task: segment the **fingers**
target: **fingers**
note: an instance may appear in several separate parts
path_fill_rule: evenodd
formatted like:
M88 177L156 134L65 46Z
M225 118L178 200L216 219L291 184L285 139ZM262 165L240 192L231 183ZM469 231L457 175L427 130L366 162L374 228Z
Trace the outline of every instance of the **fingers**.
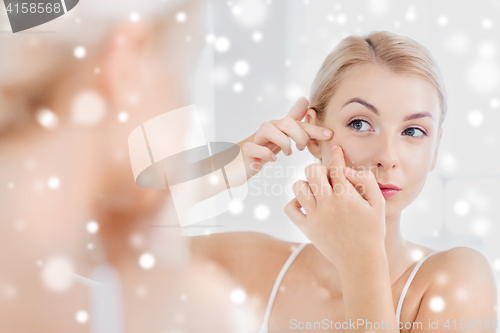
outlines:
M315 139L322 140L329 140L333 136L333 132L327 128L316 126L312 124L307 123L294 120L288 116L284 118L274 122L274 125L280 130L288 136L295 142L298 149L303 150L308 144L311 137Z
M274 148L277 146L288 156L292 154L291 145L291 139L295 142L298 149L301 150L305 149L311 139L324 140L330 140L333 136L333 131L327 128L300 121L304 117L307 112L308 106L308 102L305 97L301 97L293 106L287 116L279 120L272 120L262 124L258 131L255 134L253 142L262 146L273 149L273 152L277 153Z
M284 210L285 214L289 217L292 222L303 231L307 224L307 219L306 215L299 209L302 207L297 198L293 198L285 207Z
M305 209L306 213L310 213L314 211L316 207L316 199L311 190L308 183L304 181L300 180L293 184L292 189L293 192L298 201L304 209Z
M385 200L379 187L375 176L371 170L357 171L351 168L346 168L346 177L356 188L360 188L359 194L372 206L376 206L378 205L385 204Z
M254 143L258 145L264 146L268 144L268 143L272 143L280 147L286 155L291 155L291 141L289 137L276 127L276 126L269 122L264 122L261 126L257 132L255 138Z
M325 198L328 198L332 193L332 188L328 180L328 171L326 167L316 163L308 165L305 169L305 174L308 181L308 184L317 202Z
M301 121L305 116L307 112L309 103L307 99L302 96L296 102L292 107L287 115L287 116L299 122L303 130L312 138L319 140L327 140L332 137L333 133L330 129L323 127L316 126L312 124L306 123ZM306 144L303 145L305 148Z
M268 148L263 146L261 146L252 142L246 142L242 147L242 151L244 155L253 158L263 159L270 162L278 160L275 154Z
M335 189L336 186L345 186L344 190L348 190L352 185L345 176L345 169L346 167L343 150L340 146L337 145L333 147L333 151L331 151L329 167L328 166L330 178L332 183L332 187Z
M295 103L290 110L287 115L287 116L292 118L293 119L298 121L302 120L305 116L307 112L309 103L307 99L304 97L300 97Z
M275 126L281 131L289 137L295 142L298 149L302 150L306 147L309 140L309 136L307 132L303 130L303 129L299 124L299 122L288 116L282 119L281 119L275 123ZM291 150L290 153L291 155Z
M318 140L330 140L333 136L333 132L331 129L324 127L314 125L309 123L303 122L299 122L298 124L300 125L303 130L307 133L309 137Z

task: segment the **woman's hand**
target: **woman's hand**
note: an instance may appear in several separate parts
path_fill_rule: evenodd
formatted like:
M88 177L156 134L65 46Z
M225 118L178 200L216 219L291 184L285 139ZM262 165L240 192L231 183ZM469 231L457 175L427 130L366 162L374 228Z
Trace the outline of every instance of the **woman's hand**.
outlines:
M307 181L297 181L292 188L296 197L286 205L285 212L289 217L328 260L341 269L353 269L378 255L385 255L385 200L380 190L374 175L371 170L358 170L354 176L346 172L353 169L346 167L342 148L338 147L332 153L330 165L328 169L324 166L317 164L310 164L305 170ZM301 211L302 206L307 214Z
M281 150L288 156L292 154L291 143L291 139L295 142L298 149L303 150L311 138L319 140L328 140L332 138L333 134L332 130L307 123L301 121L304 117L307 111L309 102L305 97L301 97L293 106L289 112L284 118L263 123L255 134L248 139L240 143L245 164L247 176L247 180L251 177L258 173L266 162L277 160L276 154Z

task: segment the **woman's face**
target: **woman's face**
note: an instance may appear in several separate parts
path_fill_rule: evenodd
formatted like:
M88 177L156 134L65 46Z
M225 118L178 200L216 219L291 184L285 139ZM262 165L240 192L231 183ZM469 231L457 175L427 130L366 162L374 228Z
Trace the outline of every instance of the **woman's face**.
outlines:
M328 141L318 141L310 147L311 152L317 157L322 159L324 165L328 167L330 162L331 147L337 144L341 146L344 152L346 165L354 168L359 171L369 169L374 173L378 183L395 185L401 189L396 195L386 199L386 219L396 215L417 197L423 187L428 172L434 168L439 143L442 132L439 125L440 109L437 91L429 82L422 78L399 75L379 66L369 65L357 69L347 76L327 106L323 123L317 124L332 129L335 135ZM316 122L316 112L310 108L307 119Z
M18 123L0 119L0 224L5 227L0 237L2 251L10 251L19 260L22 254L33 257L24 262L34 262L54 253L88 252L87 244L92 238L86 234L85 226L88 221L96 219L100 224L99 236L103 235L104 227L118 228L123 236L166 202L164 191L154 191L138 187L133 179L128 150L128 136L133 129L148 120L165 112L191 103L186 96L184 85L191 72L184 73L166 70L177 65L164 57L162 51L155 48L145 49L155 42L153 30L140 30L140 26L123 24L115 27L105 45L103 55L98 58L89 58L77 66L67 66L67 75L30 88L47 97L42 106L52 110L59 120L56 128L48 129L36 122L36 108L29 109L25 118L21 117ZM75 112L75 101L80 94L90 90L103 105L102 117L85 122L87 113ZM190 45L184 54L194 57L202 42ZM30 90L22 85L12 90L20 95ZM127 121L119 120L118 115L121 110L127 111ZM159 94L151 91L175 91L171 95ZM119 222L113 223L104 220L113 218ZM0 116L4 112L0 101ZM97 65L102 71L95 72ZM83 102L83 107L90 107Z

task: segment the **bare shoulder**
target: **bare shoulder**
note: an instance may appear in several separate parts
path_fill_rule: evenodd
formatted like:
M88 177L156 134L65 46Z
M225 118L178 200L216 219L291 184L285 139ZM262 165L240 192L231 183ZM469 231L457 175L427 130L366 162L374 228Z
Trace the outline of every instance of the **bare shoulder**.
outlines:
M260 291L268 285L269 281L274 281L284 263L298 243L288 242L263 233L243 231L245 232L230 232L191 237L191 250L193 255L199 258L213 261L219 265L233 278L244 286L249 291Z
M463 270L467 271L472 270L491 271L491 268L487 259L482 253L472 248L461 246L442 251L438 251L413 243L409 242L414 250L423 253L423 256L434 254L426 260L425 268L421 269L431 273L436 270L451 272L459 270Z
M245 231L240 232L234 232L218 233L200 236L191 237L191 249L194 254L211 258L217 261L226 260L236 257L252 257L258 259L265 259L282 253L291 252L291 248L295 243L285 241L263 233Z
M496 321L497 289L494 274L486 257L480 252L474 249L466 247L456 247L451 249L436 253L428 258L429 263L426 267L429 271L427 286L422 298L415 322L426 322L430 319L445 323L447 319L451 326L454 319L457 324L462 318L466 323L470 319L475 323L480 320L483 324L487 322L491 324ZM484 332L494 332L493 328L487 329L483 326ZM448 327L453 331L461 327Z
M486 257L480 252L472 248L460 246L436 253L433 257L435 257L433 266L437 267L439 272L444 272L451 275L459 274L461 279L476 279L480 277L484 279L487 277L494 278L494 275L490 265Z
M432 287L436 288L439 286L449 285L449 283L444 283L444 281L460 283L472 283L489 280L490 286L495 283L494 274L490 265L486 257L480 252L471 248L461 246L438 252L432 250L429 252L434 254L426 260L425 274L427 279L427 289Z

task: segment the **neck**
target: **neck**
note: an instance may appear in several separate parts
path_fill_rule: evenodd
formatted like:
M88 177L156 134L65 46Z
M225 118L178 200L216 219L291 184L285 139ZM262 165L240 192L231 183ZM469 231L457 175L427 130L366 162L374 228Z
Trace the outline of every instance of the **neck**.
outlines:
M400 227L400 223L401 211L399 213L389 218L386 218L386 226L385 249L386 255L388 260L391 283L391 285L403 274L412 260L410 254L410 247L407 241L402 238Z

